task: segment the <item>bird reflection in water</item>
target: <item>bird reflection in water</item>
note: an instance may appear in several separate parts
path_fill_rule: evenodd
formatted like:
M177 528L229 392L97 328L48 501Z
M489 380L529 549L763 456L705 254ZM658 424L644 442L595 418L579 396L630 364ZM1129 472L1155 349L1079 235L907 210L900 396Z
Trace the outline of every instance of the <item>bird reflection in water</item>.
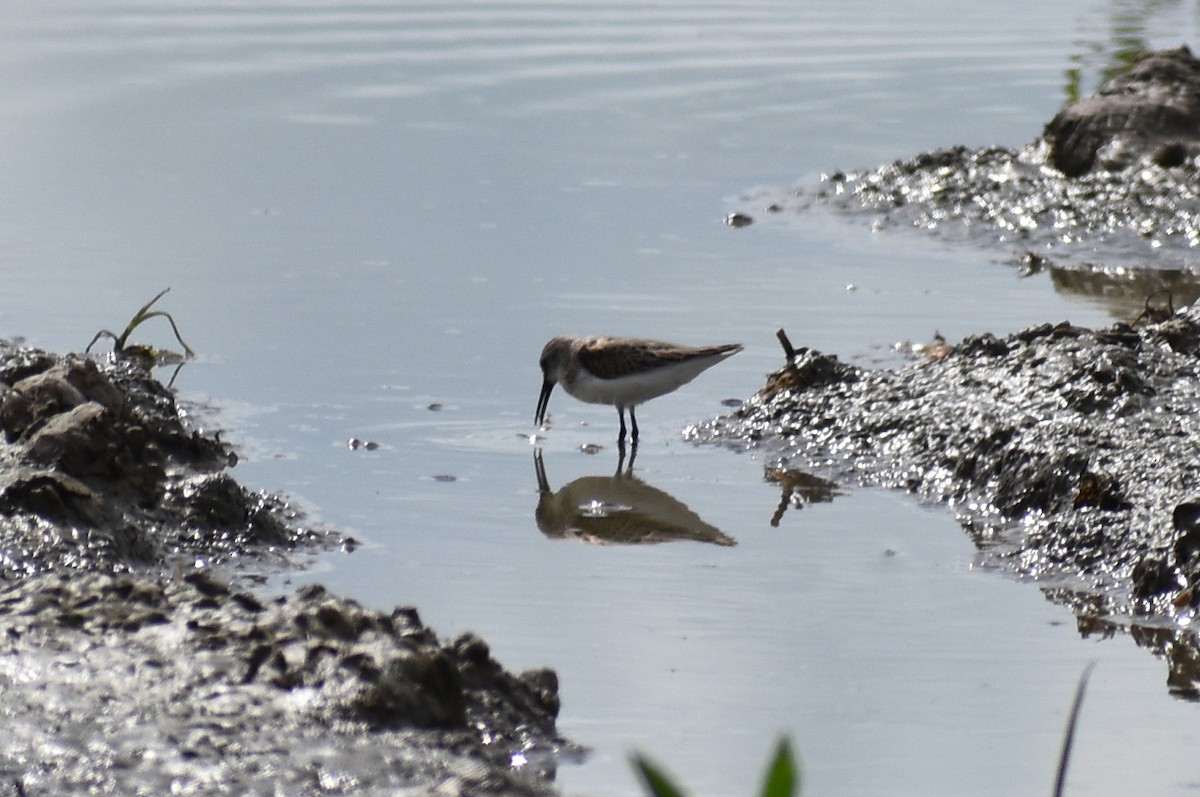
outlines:
M534 448L534 459L539 495L535 516L538 527L548 538L574 539L591 544L647 544L685 540L732 546L736 541L704 521L684 504L665 492L647 484L632 473L632 465L637 446L632 448L628 469L625 468L625 451L622 445L616 472L613 476L584 476L565 485L556 492L551 489L546 475L541 448Z

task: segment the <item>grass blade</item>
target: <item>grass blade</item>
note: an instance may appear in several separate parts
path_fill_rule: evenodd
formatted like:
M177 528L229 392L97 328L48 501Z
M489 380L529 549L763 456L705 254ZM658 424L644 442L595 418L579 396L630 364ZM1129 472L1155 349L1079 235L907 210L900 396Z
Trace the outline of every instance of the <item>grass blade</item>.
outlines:
M1064 790L1068 767L1078 719L1091 673L1095 665L1094 660L1086 666L1080 677L1068 719L1058 765L1054 789L1052 793L1054 797L1062 797Z
M148 313L140 314L138 324L155 317L165 317L170 324L177 340L184 349L186 354L189 358L195 356L194 352L183 340L180 334L176 323L171 315L164 311L154 311Z
M123 332L117 341L117 350L119 351L125 348L129 336L146 318L147 311L166 293L171 289L168 287L160 292L136 312Z
M114 353L120 356L135 358L139 356L149 360L148 369L158 360L161 353L174 354L174 352L161 351L152 347L129 343L129 338L140 325L153 318L164 317L170 325L177 341L184 348L184 359L189 359L195 356L195 351L183 340L174 318L167 312L160 310L151 310L155 303L171 289L165 288L157 294L134 314L120 336L103 329L96 334L85 350L89 351L103 336L114 340Z
M91 348L103 337L108 337L114 341L114 347L118 344L119 339L115 334L108 330L102 329L95 336L85 349L85 353L90 352Z

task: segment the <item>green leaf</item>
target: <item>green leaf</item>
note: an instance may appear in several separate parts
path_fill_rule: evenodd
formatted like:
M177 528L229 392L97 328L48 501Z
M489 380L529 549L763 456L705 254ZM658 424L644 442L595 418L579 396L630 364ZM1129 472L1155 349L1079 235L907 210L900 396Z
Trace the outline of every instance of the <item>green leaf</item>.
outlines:
M683 792L671 782L669 778L658 768L641 755L635 754L633 758L633 765L640 777L650 797L684 797Z
M139 325L146 319L148 310L152 306L164 295L169 291L169 287L160 292L137 311L132 318L117 342L117 347L118 351L123 350L130 334Z
M134 314L119 337L107 329L99 331L88 345L85 351L89 351L103 336L114 340L114 353L118 355L127 355L134 357L143 356L148 348L152 350L148 369L161 352L169 355L174 353L138 344L129 344L129 338L138 326L153 318L162 317L168 321L177 340L184 350L183 359L190 359L196 354L181 337L177 324L169 313L159 310L150 310L152 306L168 292L169 287L161 291Z
M800 772L794 761L790 743L786 736L779 741L774 757L769 766L761 792L762 797L793 797L798 794L801 783L801 777Z

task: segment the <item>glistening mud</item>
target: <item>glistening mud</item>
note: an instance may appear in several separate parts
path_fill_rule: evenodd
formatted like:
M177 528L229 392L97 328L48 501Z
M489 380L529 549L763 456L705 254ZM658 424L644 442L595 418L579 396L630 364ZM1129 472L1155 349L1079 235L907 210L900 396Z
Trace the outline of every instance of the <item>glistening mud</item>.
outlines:
M311 528L278 496L244 490L226 471L237 458L218 438L185 424L173 394L139 368L7 346L0 348L0 420L6 437L0 448L0 544L4 565L0 602L0 714L7 732L0 744L0 784L23 794L278 794L354 793L542 794L551 792L558 706L557 677L548 669L513 676L492 659L486 642L471 634L443 643L410 606L379 613L313 585L271 601L229 584L196 563L264 562L279 567L297 550L353 542L335 530Z

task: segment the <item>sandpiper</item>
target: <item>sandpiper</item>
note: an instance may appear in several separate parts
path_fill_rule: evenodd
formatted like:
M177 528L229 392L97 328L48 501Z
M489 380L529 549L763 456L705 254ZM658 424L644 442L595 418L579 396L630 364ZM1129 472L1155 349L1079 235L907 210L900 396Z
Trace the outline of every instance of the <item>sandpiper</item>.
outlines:
M540 359L544 380L537 406L535 420L539 425L544 422L549 399L555 385L561 383L568 394L584 402L613 405L617 408L620 422L619 442L623 443L626 437L625 410L628 409L633 441L638 440L638 428L634 411L637 405L674 391L717 363L742 350L740 343L693 347L646 339L623 337L582 337L558 336L551 339L543 349Z

